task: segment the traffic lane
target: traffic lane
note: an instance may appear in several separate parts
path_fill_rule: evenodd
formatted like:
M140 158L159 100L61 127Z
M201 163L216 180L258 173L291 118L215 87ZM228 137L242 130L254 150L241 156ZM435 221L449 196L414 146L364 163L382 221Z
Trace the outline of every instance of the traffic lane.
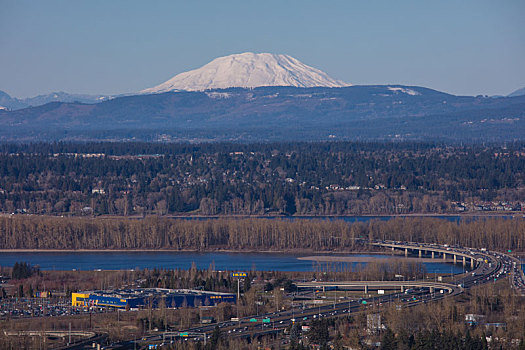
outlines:
M408 295L404 294L389 295L365 299L368 304L363 304L358 301L335 303L335 309L333 304L326 305L305 309L301 309L295 312L291 311L267 314L264 316L274 316L270 324L264 324L259 321L256 323L243 321L233 326L230 322L226 322L227 326L223 330L232 335L239 335L247 332L251 332L255 329L261 329L264 333L268 327L277 328L287 327L295 322L307 322L320 317L324 317L343 316L356 311L362 311L369 307L376 306L381 306L390 302L406 303L413 302L412 298L414 297L427 300L441 298L442 294L438 293L433 296L424 291L419 291ZM205 328L201 326L199 329L185 330L188 331L213 331L215 326Z

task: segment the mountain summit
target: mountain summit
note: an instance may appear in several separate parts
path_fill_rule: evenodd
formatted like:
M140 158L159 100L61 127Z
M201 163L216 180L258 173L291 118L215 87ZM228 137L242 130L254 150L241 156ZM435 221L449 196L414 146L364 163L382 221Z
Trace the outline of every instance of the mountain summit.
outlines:
M148 89L142 90L141 93L157 93L181 90L196 91L234 87L250 88L264 86L324 87L342 87L352 85L342 81L334 79L322 71L307 65L290 56L266 53L256 53L246 52L217 58L200 68L179 74L164 83Z

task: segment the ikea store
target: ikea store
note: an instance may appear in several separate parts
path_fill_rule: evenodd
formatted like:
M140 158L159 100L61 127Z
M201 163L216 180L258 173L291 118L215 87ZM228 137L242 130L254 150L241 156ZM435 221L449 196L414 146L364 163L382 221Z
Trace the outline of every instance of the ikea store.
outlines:
M186 306L190 307L203 306L214 306L222 302L235 303L237 298L235 294L185 289L142 288L140 289L108 290L104 291L89 291L72 293L72 305L79 307L87 307L91 306L121 308L119 309L157 308L161 307L174 308Z

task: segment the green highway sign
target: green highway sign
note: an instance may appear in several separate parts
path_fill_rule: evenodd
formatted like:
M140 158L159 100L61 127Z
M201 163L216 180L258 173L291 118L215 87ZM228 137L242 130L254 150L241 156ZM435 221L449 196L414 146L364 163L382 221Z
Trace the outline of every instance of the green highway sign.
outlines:
M264 323L270 323L270 318L263 318L262 321Z
M363 300L362 303L363 304L367 304L367 301Z
M179 336L184 337L188 337L189 335L189 333L187 332L181 332L180 331Z
M257 322L257 319L256 318L252 318L248 321L251 322Z

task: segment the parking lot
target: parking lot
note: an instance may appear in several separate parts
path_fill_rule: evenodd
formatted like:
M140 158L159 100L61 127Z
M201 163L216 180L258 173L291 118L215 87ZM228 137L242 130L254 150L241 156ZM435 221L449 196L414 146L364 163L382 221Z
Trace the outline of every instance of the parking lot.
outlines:
M64 297L40 298L23 298L11 297L0 300L0 319L37 317L47 317L60 316L77 315L93 313L104 313L109 311L106 308L96 307L83 307L85 308L71 306L71 299Z

